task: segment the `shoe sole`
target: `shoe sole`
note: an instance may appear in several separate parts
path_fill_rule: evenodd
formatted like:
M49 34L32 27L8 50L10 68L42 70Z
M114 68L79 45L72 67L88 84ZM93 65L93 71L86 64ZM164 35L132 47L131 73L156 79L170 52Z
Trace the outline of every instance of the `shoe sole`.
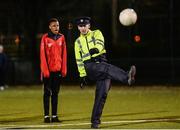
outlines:
M132 66L131 67L131 79L134 80L135 80L136 71L136 67L134 65Z
M133 64L133 67L132 65L129 72L129 76L128 83L129 85L133 85L131 84L135 82L135 80L136 68Z

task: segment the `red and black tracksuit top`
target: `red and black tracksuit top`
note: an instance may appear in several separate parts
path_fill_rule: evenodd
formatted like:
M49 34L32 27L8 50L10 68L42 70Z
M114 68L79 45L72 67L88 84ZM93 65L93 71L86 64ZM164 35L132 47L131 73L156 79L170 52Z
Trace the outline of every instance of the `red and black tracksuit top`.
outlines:
M66 44L64 35L59 33L60 34L54 34L50 32L45 34L42 37L40 47L40 61L41 73L43 77L47 77L47 79L50 75L50 72L56 72L60 71L63 78L64 77L65 77L67 73L67 55Z

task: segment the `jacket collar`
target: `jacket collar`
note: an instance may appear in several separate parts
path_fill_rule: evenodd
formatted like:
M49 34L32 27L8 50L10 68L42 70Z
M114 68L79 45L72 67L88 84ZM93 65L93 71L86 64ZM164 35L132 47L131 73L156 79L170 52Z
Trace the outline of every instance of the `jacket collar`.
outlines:
M61 37L61 34L60 33L56 34L52 33L53 32L48 32L48 37L54 40L56 40Z
M92 31L90 29L87 34L82 34L79 36L85 37L90 35Z

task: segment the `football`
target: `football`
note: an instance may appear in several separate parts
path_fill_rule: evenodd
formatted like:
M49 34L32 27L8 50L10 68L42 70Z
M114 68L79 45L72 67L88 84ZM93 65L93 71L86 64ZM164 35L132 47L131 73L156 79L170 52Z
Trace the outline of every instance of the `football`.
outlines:
M125 8L127 9L122 10L119 15L119 19L120 23L124 26L130 26L135 24L137 20L137 13L133 10L135 9L129 8Z

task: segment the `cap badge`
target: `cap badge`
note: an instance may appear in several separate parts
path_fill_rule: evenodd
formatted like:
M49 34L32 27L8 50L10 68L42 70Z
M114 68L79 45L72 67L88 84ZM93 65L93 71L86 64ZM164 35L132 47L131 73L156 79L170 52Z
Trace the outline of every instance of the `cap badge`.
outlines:
M80 22L83 22L83 19L81 19Z

